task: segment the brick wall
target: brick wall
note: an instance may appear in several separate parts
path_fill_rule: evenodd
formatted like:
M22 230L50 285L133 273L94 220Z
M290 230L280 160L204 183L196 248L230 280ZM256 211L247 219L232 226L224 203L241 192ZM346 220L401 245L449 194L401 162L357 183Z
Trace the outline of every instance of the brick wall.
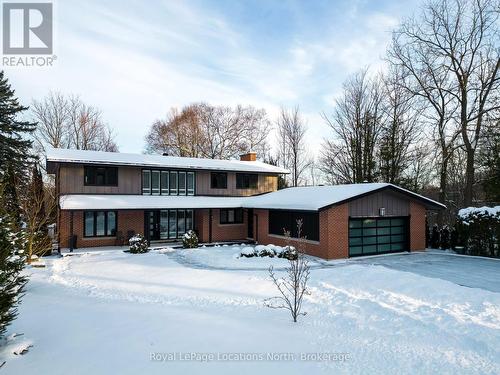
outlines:
M85 247L112 246L117 245L116 237L100 237L84 238L84 226L83 211L74 211L73 216L73 234L77 235L77 248ZM128 231L132 230L136 233L144 234L144 211L140 210L119 210L117 220L118 226L116 231L120 232L120 230L125 238ZM61 248L69 248L70 228L70 211L60 210L60 244Z
M257 233L257 241L261 244L274 244L280 246L286 246L288 240L292 246L299 247L303 249L307 254L327 259L346 258L348 255L348 204L340 205L319 212L319 221L320 241L315 241L292 239L287 239L282 236L271 235L268 233L269 223L269 211L260 209L254 211L258 218Z
M220 209L212 209L212 242L222 241L245 240L247 237L247 211L244 209L244 221L240 224L220 224ZM195 229L197 230L200 242L209 242L209 214L210 210L206 209L196 210L195 219Z
M426 215L426 210L424 206L416 202L410 201L410 251L416 251L425 250L425 235L426 225L425 221Z

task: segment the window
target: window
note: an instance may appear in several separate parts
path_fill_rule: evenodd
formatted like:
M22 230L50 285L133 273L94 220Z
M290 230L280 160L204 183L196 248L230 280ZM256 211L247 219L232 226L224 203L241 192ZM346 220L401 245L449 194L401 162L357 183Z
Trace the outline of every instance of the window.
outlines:
M151 171L147 170L143 170L142 173L142 191L143 195L150 195L151 193Z
M158 170L142 169L142 195L195 195L195 172L164 170Z
M195 178L194 172L187 172L187 195L194 195L195 191Z
M86 166L84 169L84 186L118 186L118 167L106 167Z
M269 210L269 233L271 234L284 236L285 231L289 231L292 238L304 238L315 241L319 241L319 216L317 212L297 211L275 210ZM297 220L302 220L302 226L300 236L299 235L297 225Z
M114 211L86 211L84 214L85 220L84 237L116 236L117 220L117 213Z
M152 171L151 172L151 194L154 195L159 195L160 193L160 171L154 170Z
M239 208L237 209L221 209L220 212L220 224L236 224L243 223L243 209Z
M177 226L177 211L175 210L169 210L169 238L176 238L177 236L177 230L176 232Z
M186 172L178 172L178 194L181 195L186 195Z
M171 170L170 175L170 195L177 195L177 184L178 178L177 180L178 173L176 172L172 172Z
M186 210L186 231L188 231L193 229L193 211L191 210Z
M161 174L161 194L164 195L168 195L169 193L169 172L167 171L162 171Z
M239 189L256 189L258 184L258 175L256 174L249 174L237 173L236 176L236 188Z
M216 172L212 172L211 175L211 188L214 189L227 189L227 173Z

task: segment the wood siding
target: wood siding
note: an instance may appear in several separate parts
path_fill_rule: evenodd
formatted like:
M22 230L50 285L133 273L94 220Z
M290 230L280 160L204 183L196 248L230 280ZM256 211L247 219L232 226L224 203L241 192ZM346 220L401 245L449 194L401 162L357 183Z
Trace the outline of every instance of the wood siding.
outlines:
M61 165L59 178L60 194L142 194L142 168L138 167L118 167L118 186L84 186L84 165L70 165ZM247 196L265 193L277 190L278 178L276 175L272 175L258 174L258 185L257 189L236 189L236 172L228 172L227 189L211 189L210 184L210 171L195 171L196 177L195 195L241 196Z
M401 194L393 192L383 191L381 192L374 193L349 202L349 216L354 217L366 217L379 216L379 208L385 208L385 216L409 216L409 198Z
M81 165L61 165L59 178L60 190L60 194L141 194L141 168L131 167L118 167L118 186L84 186L84 167Z
M210 171L196 171L196 195L209 195L232 196L247 196L265 193L277 190L278 176L273 175L258 174L258 182L257 189L236 189L236 173L232 172L227 172L227 189L212 189L211 186Z

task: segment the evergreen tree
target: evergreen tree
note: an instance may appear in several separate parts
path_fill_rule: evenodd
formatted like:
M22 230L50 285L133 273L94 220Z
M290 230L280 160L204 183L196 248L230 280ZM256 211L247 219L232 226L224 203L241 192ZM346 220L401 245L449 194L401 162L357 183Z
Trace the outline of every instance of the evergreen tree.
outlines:
M26 277L20 274L24 264L24 258L17 253L24 247L22 234L16 230L11 221L10 216L6 215L3 205L0 209L0 339L5 334L7 326L17 317L17 307L20 302L27 279ZM0 194L2 189L0 185Z
M20 205L17 192L17 184L16 177L14 172L14 168L11 162L7 162L5 173L3 174L3 178L0 182L2 186L2 193L0 196L0 202L3 208L3 212L10 217L10 221L16 230L20 229L21 223L21 214Z
M4 76L4 72L0 70L0 178L4 174L8 165L13 167L15 175L21 176L26 172L27 164L30 154L30 149L33 142L25 137L34 131L36 124L26 121L20 121L20 115L29 108L22 106L14 95L14 91Z

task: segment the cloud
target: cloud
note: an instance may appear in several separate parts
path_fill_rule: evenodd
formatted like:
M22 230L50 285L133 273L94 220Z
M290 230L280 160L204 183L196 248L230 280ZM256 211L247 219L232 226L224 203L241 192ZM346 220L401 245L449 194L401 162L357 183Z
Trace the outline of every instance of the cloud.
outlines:
M58 2L56 17L56 52L58 59L53 69L5 69L24 104L46 95L50 90L80 94L83 100L102 109L104 118L115 130L121 151L140 152L147 129L154 120L165 115L169 109L200 101L227 105L244 104L265 108L274 121L281 107L299 105L310 126L309 136L316 149L327 130L319 113L329 112L347 75L367 65L378 67L390 37L389 31L397 22L401 10L369 9L364 2L339 1L317 9L308 4L294 3L290 14L283 14L284 4L266 3L264 9L253 3L201 3L190 1L159 2L152 5L141 1L105 2L93 0L84 2Z

